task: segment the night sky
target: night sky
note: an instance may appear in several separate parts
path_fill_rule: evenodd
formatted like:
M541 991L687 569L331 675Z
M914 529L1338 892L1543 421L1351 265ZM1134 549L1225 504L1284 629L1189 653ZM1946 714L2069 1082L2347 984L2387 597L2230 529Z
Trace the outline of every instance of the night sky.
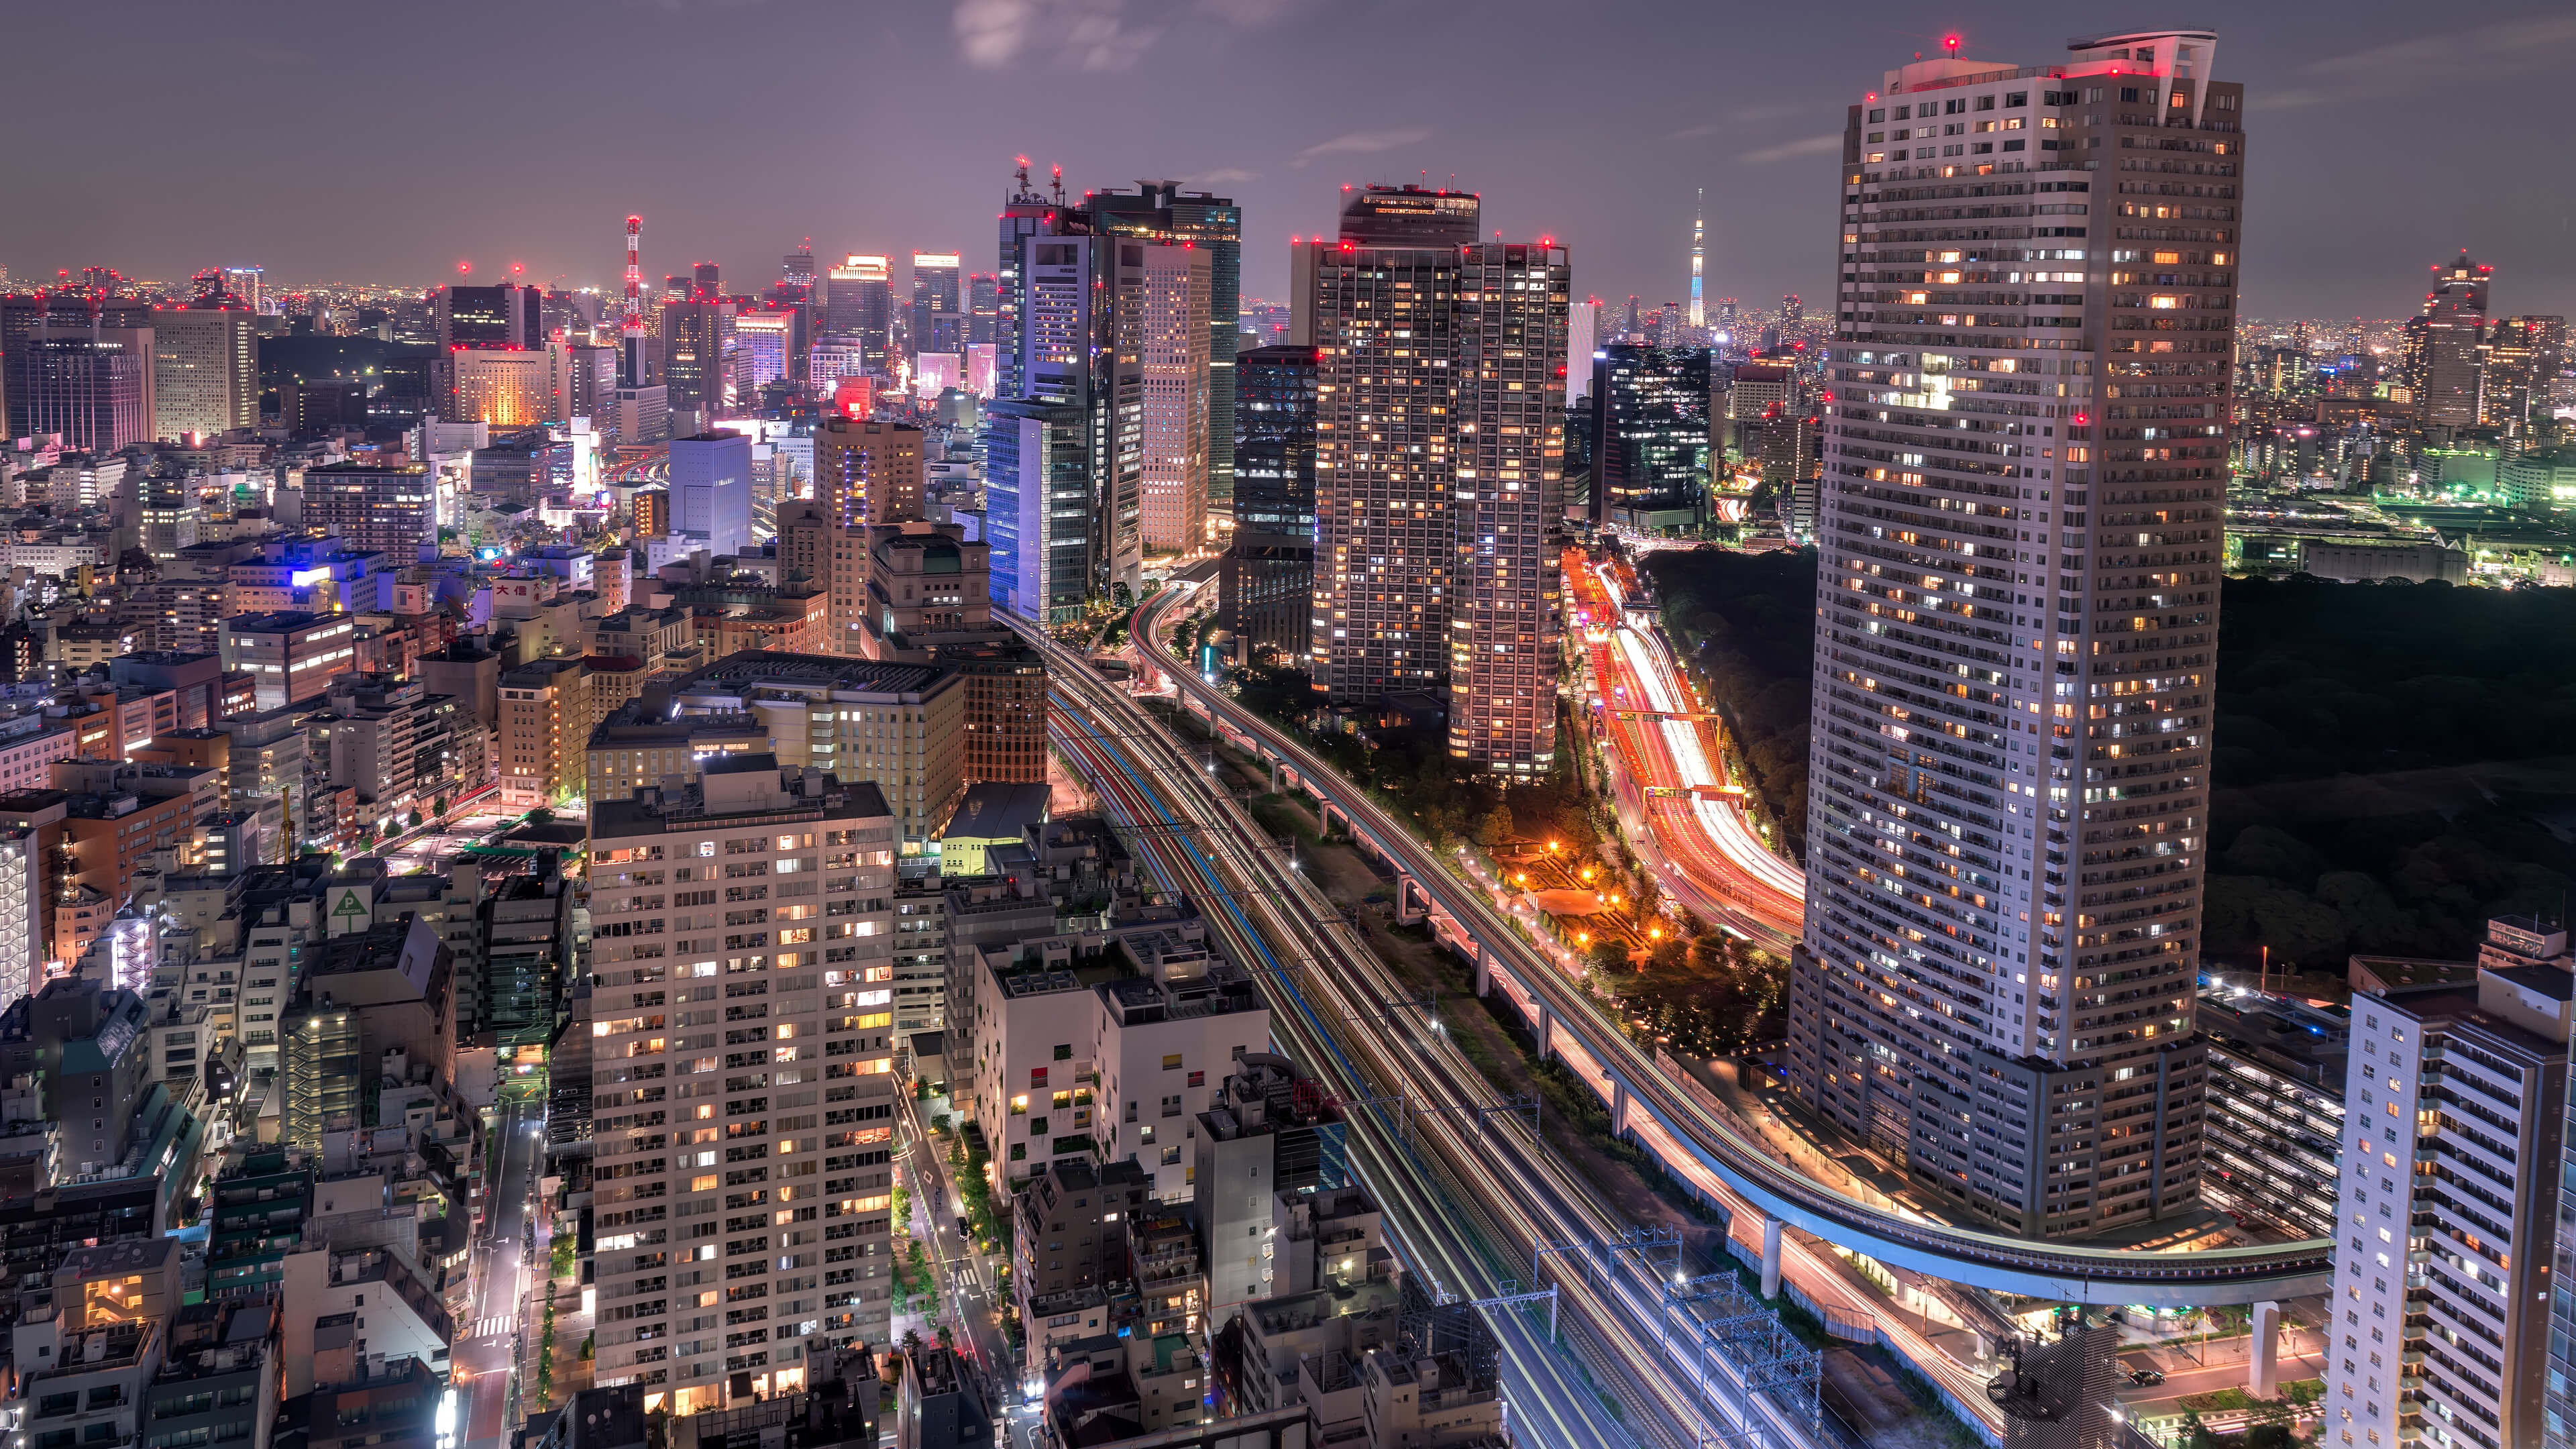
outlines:
M817 255L955 249L986 270L1014 152L1062 167L1073 190L1170 176L1236 197L1247 209L1246 294L1280 297L1288 237L1330 228L1342 183L1431 179L1482 191L1489 231L1571 245L1577 294L1684 301L1693 188L1709 190L1709 299L1830 295L1834 151L1845 105L1953 28L1975 59L2046 64L2085 27L2220 19L2216 76L2247 85L2250 183L2243 306L2250 316L2403 314L2429 266L2465 247L2496 266L2498 311L2576 313L2576 227L2564 78L2576 60L2576 11L2562 4L2262 3L2158 8L1971 6L1415 0L445 0L437 5L270 0L233 4L31 1L11 8L10 146L0 147L0 261L16 281L94 262L164 279L210 264L263 264L273 279L435 284L468 258L483 281L520 262L530 279L617 286L623 215L643 213L648 278L712 257L736 291L774 279L781 254L809 236Z

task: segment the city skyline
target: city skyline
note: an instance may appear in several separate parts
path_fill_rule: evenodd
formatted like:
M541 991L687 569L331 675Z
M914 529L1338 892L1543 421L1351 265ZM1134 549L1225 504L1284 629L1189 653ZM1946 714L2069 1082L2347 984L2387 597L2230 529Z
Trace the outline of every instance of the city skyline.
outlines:
M507 17L522 46L595 56L601 74L648 74L682 41L720 91L789 30L878 74L864 96L780 100L763 136L697 126L649 105L602 110L578 87L461 91L435 127L401 128L395 111L327 104L366 93L325 63L411 43L390 21L290 4L271 8L268 30L138 53L131 104L97 116L86 168L42 165L25 149L0 165L16 205L0 223L0 258L17 284L96 261L173 280L201 265L259 263L280 279L437 283L470 259L478 282L508 276L614 290L621 260L608 234L630 210L647 217L649 267L712 257L745 281L770 281L783 251L810 237L816 257L961 249L974 260L1017 153L1062 168L1075 191L1169 178L1234 197L1246 208L1244 294L1283 295L1289 239L1331 227L1342 184L1446 182L1500 196L1485 225L1513 242L1550 234L1581 248L1575 294L1685 303L1695 191L1708 188L1707 294L1764 302L1831 289L1811 240L1831 210L1814 178L1851 80L1945 38L1893 9L1766 17L1761 35L1735 35L1738 16L1645 4L1591 17L1582 44L1544 47L1544 61L1491 53L1531 25L1499 25L1459 40L1470 62L1398 94L1319 62L1356 12L1338 0L976 0L866 21L772 0L698 8L576 7ZM2229 41L2219 67L2273 98L2258 115L2282 164L2278 192L2247 219L2259 244L2244 283L2250 315L2398 315L2422 267L2466 249L2493 262L2510 311L2576 311L2575 212L2531 178L2549 174L2544 125L2509 80L2576 53L2576 22L2523 5L2441 32L2399 10L2337 15L2331 43L2311 25L2249 26ZM144 170L160 139L219 115L243 154L292 152L333 179L309 207L258 206L217 167ZM1519 72L1565 98L1548 133L1510 148L1456 121L1475 104L1465 76ZM2055 30L1991 9L1947 15L1969 57L2046 53L2063 44ZM1265 74L1303 76L1312 104L1229 113ZM2441 178L2437 205L2371 206L2378 177L2405 172ZM1441 17L1400 7L1370 20L1390 44L1428 43ZM77 38L67 20L36 15L21 30L33 49ZM27 99L38 109L76 102L65 77L31 76ZM143 35L168 6L112 4ZM1152 143L1154 117L1179 110L1194 123ZM605 164L564 168L571 144ZM502 205L458 205L480 189Z

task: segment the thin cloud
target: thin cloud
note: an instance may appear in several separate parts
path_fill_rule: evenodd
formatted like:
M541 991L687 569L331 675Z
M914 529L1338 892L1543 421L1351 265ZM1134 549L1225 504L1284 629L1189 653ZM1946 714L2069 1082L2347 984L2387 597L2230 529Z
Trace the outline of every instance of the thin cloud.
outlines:
M997 68L1013 64L1041 40L1059 62L1090 73L1129 70L1161 37L1162 26L1131 26L1123 13L1122 0L957 0L951 20L965 61L980 68Z
M2500 22L2457 31L2439 32L2313 61L2298 68L2299 84L2267 93L2258 87L2248 98L2249 106L2262 110L2297 109L2343 101L2372 100L2445 89L2472 82L2485 82L2502 73L2528 71L2562 64L2576 45L2576 14Z
M1291 164L1301 169L1322 156L1349 154L1361 155L1381 153L1420 143L1431 136L1431 131L1424 128L1398 128L1385 130L1346 133L1308 147L1298 153Z
M1781 103L1775 103L1739 108L1721 119L1709 121L1666 133L1665 139L1673 141L1700 139L1718 134L1731 127L1781 119L1808 113L1811 108Z
M1183 178L1190 183L1201 186L1250 182L1258 179L1258 172L1236 167L1222 167L1203 172L1195 173Z
M1197 9L1241 28L1256 29L1273 25L1303 5L1303 0L1198 0Z
M1736 158L1740 163L1751 165L1766 165L1793 158L1836 151L1841 148L1844 138L1842 133L1837 132L1798 139L1742 153Z

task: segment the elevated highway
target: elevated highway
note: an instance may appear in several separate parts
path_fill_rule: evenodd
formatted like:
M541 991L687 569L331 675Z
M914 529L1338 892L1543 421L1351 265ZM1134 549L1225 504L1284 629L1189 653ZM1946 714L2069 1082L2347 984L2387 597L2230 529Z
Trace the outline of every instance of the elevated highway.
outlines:
M1463 878L1359 788L1335 774L1319 757L1198 675L1173 663L1162 639L1175 603L1193 592L1200 578L1182 579L1140 608L1134 619L1142 685L1172 684L1182 704L1228 740L1274 768L1283 785L1303 790L1397 874L1403 910L1427 912L1441 937L1475 964L1479 990L1500 990L1530 1024L1544 1054L1578 1070L1609 1109L1616 1130L1653 1154L1674 1178L1715 1203L1744 1207L1881 1261L1947 1280L2050 1301L2166 1307L2245 1304L2325 1292L2332 1281L2332 1245L2327 1240L2174 1252L2081 1246L2007 1236L1930 1220L1914 1212L1861 1201L1794 1169L1709 1096L1641 1048L1587 995L1552 968L1524 931L1496 910L1485 888ZM1079 655L1048 643L1051 667L1095 677ZM1779 1233L1766 1229L1766 1277L1777 1280Z

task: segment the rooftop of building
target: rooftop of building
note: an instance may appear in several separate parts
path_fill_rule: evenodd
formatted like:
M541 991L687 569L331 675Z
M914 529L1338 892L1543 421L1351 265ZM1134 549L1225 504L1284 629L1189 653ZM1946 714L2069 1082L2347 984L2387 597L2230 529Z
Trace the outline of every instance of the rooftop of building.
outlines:
M49 1366L21 1367L21 1372L30 1385L26 1396L31 1399L41 1398L43 1392L35 1386L46 1380L135 1367L156 1349L160 1328L159 1322L115 1323L67 1334Z
M940 837L964 840L1015 840L1023 838L1028 828L1046 822L1051 788L1043 783L986 782L970 786Z
M594 840L703 829L733 820L830 818L893 821L882 790L873 782L843 782L824 772L776 765L774 755L741 755L710 762L700 782L677 788L647 787L632 800L593 802L590 833Z
M788 695L838 693L884 696L924 696L934 691L955 672L937 665L888 663L855 658L747 649L694 672L675 686L675 695L758 697L766 690Z
M161 1270L173 1261L181 1245L176 1238L154 1238L84 1246L72 1250L56 1268L53 1276L56 1282L74 1282Z
M1274 1336L1302 1331L1334 1318L1398 1309L1404 1296L1395 1282L1381 1280L1323 1287L1305 1293L1279 1296L1246 1303L1243 1310L1249 1327L1263 1336Z
M326 623L336 619L347 623L346 616L328 615L305 611L281 610L249 613L227 616L220 623L226 632L241 633L293 632Z
M279 1305L273 1300L250 1301L203 1301L182 1306L172 1317L166 1355L155 1382L163 1384L219 1375L264 1370L271 1354L272 1338L277 1328Z

